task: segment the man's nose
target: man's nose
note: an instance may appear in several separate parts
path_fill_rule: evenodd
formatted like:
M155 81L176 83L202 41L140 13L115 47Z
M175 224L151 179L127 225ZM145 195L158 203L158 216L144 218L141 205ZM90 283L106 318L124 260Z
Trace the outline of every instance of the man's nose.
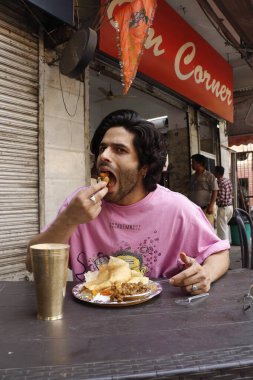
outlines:
M101 160L104 161L110 161L111 159L112 153L110 148L109 146L105 148L104 148L103 152L100 155Z

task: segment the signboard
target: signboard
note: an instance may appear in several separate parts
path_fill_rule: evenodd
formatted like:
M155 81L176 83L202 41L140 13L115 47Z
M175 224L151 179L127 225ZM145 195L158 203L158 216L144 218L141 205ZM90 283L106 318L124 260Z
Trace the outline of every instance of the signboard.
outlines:
M232 123L233 121L233 78L232 67L195 31L163 0L157 1L157 7L153 25L149 30L143 54L140 61L138 71L162 84L188 99L207 109ZM100 31L99 44L100 51L118 59L118 51L116 33L112 18L114 11L124 3L131 1L129 0L112 0L107 10L107 14L103 21Z

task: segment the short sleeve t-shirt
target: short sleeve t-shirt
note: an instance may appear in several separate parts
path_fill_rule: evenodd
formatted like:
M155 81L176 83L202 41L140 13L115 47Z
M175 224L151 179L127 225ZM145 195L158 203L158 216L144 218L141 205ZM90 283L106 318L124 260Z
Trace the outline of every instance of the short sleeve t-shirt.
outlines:
M88 223L79 225L70 238L70 265L76 281L83 281L85 272L98 270L100 265L108 262L110 256L117 256L128 261L132 269L139 271L152 278L169 277L183 270L183 264L179 258L180 252L184 252L202 263L210 254L231 248L228 241L219 239L200 208L188 200L185 196L158 185L156 190L137 203L127 206L122 206L102 201L102 210L98 217ZM66 199L59 212L65 209L76 194L84 188L79 188Z

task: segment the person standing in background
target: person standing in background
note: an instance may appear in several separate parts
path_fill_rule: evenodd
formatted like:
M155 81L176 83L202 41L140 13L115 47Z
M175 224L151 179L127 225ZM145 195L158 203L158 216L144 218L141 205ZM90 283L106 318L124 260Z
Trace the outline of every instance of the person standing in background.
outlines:
M218 208L217 215L217 234L220 239L225 240L225 239L229 240L229 228L228 223L232 217L233 213L233 208L232 201L233 193L232 184L229 178L224 178L224 167L220 166L216 166L215 169L214 174L217 179L218 184L219 188L218 194L216 202Z
M190 183L190 190L189 199L200 207L201 207L212 226L214 226L214 209L218 191L219 188L215 176L210 172L205 169L206 163L206 157L200 154L195 154L191 156L192 162L192 168L196 172L191 176Z

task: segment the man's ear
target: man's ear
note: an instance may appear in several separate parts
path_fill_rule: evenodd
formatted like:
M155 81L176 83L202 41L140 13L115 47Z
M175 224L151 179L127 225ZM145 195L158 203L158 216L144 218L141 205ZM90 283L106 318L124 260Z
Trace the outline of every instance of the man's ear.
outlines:
M140 172L144 178L146 177L148 170L148 165L144 165L141 169Z

